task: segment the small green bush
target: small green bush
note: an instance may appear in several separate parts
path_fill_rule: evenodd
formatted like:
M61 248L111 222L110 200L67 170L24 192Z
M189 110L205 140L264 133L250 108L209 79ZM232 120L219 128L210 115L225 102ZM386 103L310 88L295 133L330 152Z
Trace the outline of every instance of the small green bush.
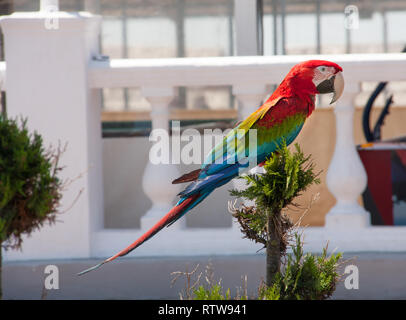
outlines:
M62 194L64 183L56 176L62 168L57 164L62 151L59 147L56 151L44 149L42 137L37 133L29 134L26 124L26 120L9 119L4 115L0 115L0 122L0 300L2 296L1 272L2 268L2 248L7 248L17 249L21 247L23 234L28 235L35 230L40 228L45 222L54 223Z
M333 293L341 275L337 272L337 268L342 257L341 253L333 254L327 257L327 245L320 256L309 253L303 254L303 244L300 236L295 232L296 241L291 247L292 253L286 255L286 262L282 271L276 274L274 282L272 286L260 285L256 299L261 300L321 300L329 298ZM221 281L215 282L211 280L205 285L201 285L196 289L194 289L190 299L199 300L232 300L229 287L225 292L221 285ZM238 295L233 299L240 300L244 300L248 299L247 293L242 295Z
M227 289L225 294L223 294L223 290L220 283L219 283L207 288L206 288L202 285L200 285L198 289L194 290L194 296L195 294L194 300L230 300L230 289Z
M314 173L314 165L311 161L309 156L305 157L298 144L294 145L295 151L290 151L286 144L282 143L281 147L275 152L270 157L264 164L265 173L261 174L251 174L243 175L237 178L246 181L247 188L243 190L231 190L230 195L238 197L253 200L258 211L265 212L278 213L284 208L288 206L300 193L308 188L313 183L319 184L318 174ZM260 231L266 229L266 214L257 215L252 229Z
M327 258L327 247L324 248L322 254L319 256L308 253L304 255L303 250L303 245L300 236L296 233L295 235L296 241L295 245L292 245L292 254L288 255L284 270L276 275L275 280L272 286L268 287L264 285L259 288L259 299L264 300L321 300L329 298L333 293L339 280L340 276L337 271L339 261L342 257L342 253L333 254Z
M6 248L20 248L23 234L29 234L34 230L39 228L46 222L54 222L61 195L62 181L56 176L61 169L58 165L60 152L51 152L44 149L42 137L37 133L29 134L26 124L26 120L21 120L20 126L18 121L0 116L0 244Z
M285 254L291 229L293 225L288 216L284 214L283 210L292 203L296 197L314 183L319 183L318 174L314 172L314 165L310 160L310 156L306 157L300 149L297 143L293 152L288 149L284 142L278 150L271 155L264 165L265 172L261 174L249 174L239 177L245 181L248 188L241 190L231 190L230 194L237 197L254 201L255 205L250 207L243 205L238 209L234 208L231 210L233 215L239 223L242 231L246 237L256 242L262 243L266 249L267 261L266 272L266 282L267 286L272 286L276 274L280 271L281 259Z
M247 188L243 190L231 190L231 195L241 198L255 201L255 205L249 206L242 204L238 209L231 205L229 209L240 225L244 237L264 245L266 252L266 283L259 286L257 298L261 300L326 299L332 295L339 279L337 271L338 263L341 258L340 253L327 257L327 246L320 256L308 253L304 255L302 241L297 232L293 232L294 226L283 210L293 203L294 199L314 183L319 183L318 174L314 172L314 166L309 157L305 157L297 144L293 152L288 149L285 143L277 151L273 153L264 166L265 172L261 174L250 174L240 177L246 181ZM187 277L186 295L187 299L207 300L205 299L218 300L231 299L229 288L224 295L220 282L208 281L206 286L198 286L201 273L195 282L191 280L197 269L190 273L175 273ZM243 295L237 294L236 299L248 299L246 291ZM288 247L292 248L292 254L286 253Z

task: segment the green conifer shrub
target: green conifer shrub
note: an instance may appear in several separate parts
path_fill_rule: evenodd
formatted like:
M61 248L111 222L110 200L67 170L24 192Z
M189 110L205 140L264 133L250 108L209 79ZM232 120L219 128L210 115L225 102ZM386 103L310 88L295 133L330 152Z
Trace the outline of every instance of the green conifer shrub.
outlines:
M281 261L281 257L285 255L287 246L287 242L292 224L289 218L281 211L293 202L293 200L311 184L320 182L314 170L314 164L310 161L310 157L305 157L297 144L293 153L283 144L278 152L274 152L264 165L265 172L262 174L248 174L238 178L246 181L247 188L243 190L231 190L231 195L241 198L255 201L255 206L248 207L243 205L239 208L232 211L234 216L240 225L245 237L263 244L266 249L267 261L267 267L266 282L267 286L272 286L275 275L280 271Z
M254 201L254 205L230 206L230 211L237 220L239 224L244 237L263 245L266 250L266 282L261 284L258 289L258 295L252 298L263 300L278 300L327 299L332 295L341 276L337 270L342 257L341 253L327 255L327 244L320 255L308 253L304 254L302 238L288 216L283 211L290 205L294 205L293 200L314 183L320 183L310 156L306 157L296 143L293 153L285 144L276 152L266 161L264 166L265 172L261 174L248 174L239 178L246 181L246 190L231 190L230 194L241 199ZM192 282L191 277L197 273L197 267L193 273L185 273L177 272L176 275L187 275L188 283L193 282L193 286L188 286L186 298L200 300L225 300L232 299L230 289L224 290L221 285L221 281L214 281L211 268L211 276L205 285L199 285L201 274ZM249 299L245 289L243 294L237 294L236 299ZM286 253L290 246L292 253Z
M17 249L21 247L23 235L27 235L40 228L45 223L54 223L62 194L63 183L57 176L61 168L58 163L59 157L62 151L59 147L56 151L44 149L42 137L36 132L32 134L27 130L26 120L9 119L4 116L0 116L0 280L1 278L1 248L8 249L8 248ZM1 297L1 281L0 283L0 299Z

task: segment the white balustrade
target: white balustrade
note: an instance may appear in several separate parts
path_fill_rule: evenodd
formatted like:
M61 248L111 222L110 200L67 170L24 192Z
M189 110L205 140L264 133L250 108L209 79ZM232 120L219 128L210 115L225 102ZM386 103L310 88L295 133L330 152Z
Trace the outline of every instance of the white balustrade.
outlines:
M46 225L34 233L24 242L22 251L8 251L5 259L35 259L77 257L88 257L92 255L92 235L103 227L103 203L102 152L100 90L89 88L87 84L88 64L92 56L98 53L97 41L99 34L101 18L87 13L70 14L62 12L54 12L54 17L58 19L58 29L47 28L48 16L42 12L24 12L1 17L0 22L4 37L6 64L6 79L4 89L7 94L7 112L9 117L25 117L30 130L35 130L43 136L45 148L51 144L55 149L59 142L63 144L67 143L67 150L62 155L60 161L64 168L60 174L61 180L70 179L81 176L64 191L61 203L61 211L70 209L56 219L63 222L50 226ZM81 188L82 192L79 198L75 200Z
M348 81L345 87L345 91L337 103L334 110L336 118L336 135L335 150L328 170L327 179L327 185L329 189L335 197L337 201L335 205L327 215L325 223L326 227L332 228L343 227L347 228L352 227L364 227L370 225L370 216L368 212L358 204L358 198L367 186L367 176L365 170L355 147L353 135L354 117L354 100L360 89L359 83Z
M6 260L108 256L139 236L172 207L179 187L170 183L181 174L176 165L147 163L142 181L143 188L153 205L142 218L141 229L113 230L103 228L100 113L99 88L116 88L141 87L143 95L151 104L152 129L168 130L169 103L173 97L173 88L180 86L232 86L233 92L240 103L239 117L244 118L257 108L266 94L265 85L279 82L293 65L304 60L319 59L334 61L343 67L346 84L343 95L335 108L337 129L336 148L328 171L327 184L338 202L326 216L326 228L309 228L307 240L310 250L318 250L326 239L332 239L333 244L347 250L404 250L405 236L404 228L364 228L369 225L368 213L356 202L366 185L366 175L355 148L353 137L354 98L362 81L406 81L406 54L375 54L292 56L196 58L166 59L122 59L107 61L95 61L90 58L96 54L100 19L84 12L76 15L59 12L54 14L59 20L58 29L46 29L47 14L41 13L20 13L5 17L0 22L5 38L6 63L0 63L0 82L5 84L9 114L13 116L21 113L29 117L29 125L44 135L46 142L59 138L70 143L65 159L69 178L89 170L81 182L85 190L78 202L64 219L64 223L47 228L24 242L23 253L10 252L5 255ZM225 253L230 254L255 252L256 247L232 228L216 229L185 229L173 233L163 241L150 241L147 248L141 247L137 252L142 255L170 254L175 255ZM335 232L337 226L354 227L352 233ZM57 4L57 1L42 1L41 8ZM76 194L69 192L66 199L73 199ZM170 228L182 227L182 220Z
M153 225L173 207L175 197L180 190L180 185L174 185L170 182L180 176L180 172L176 164L172 164L170 148L169 153L168 163L160 164L155 164L150 161L147 163L142 180L143 189L152 202L152 206L141 219L141 229L147 229ZM174 90L170 87L142 87L142 93L151 105L152 130L164 130L168 135L168 146L170 146L169 121L169 104L174 96ZM182 228L185 224L185 220L182 220L173 225L174 228Z
M257 85L247 84L245 85L241 83L233 86L232 92L236 97L239 102L239 120L242 120L249 116L249 115L260 107L264 98L266 94L266 88L265 84L261 85L255 84Z

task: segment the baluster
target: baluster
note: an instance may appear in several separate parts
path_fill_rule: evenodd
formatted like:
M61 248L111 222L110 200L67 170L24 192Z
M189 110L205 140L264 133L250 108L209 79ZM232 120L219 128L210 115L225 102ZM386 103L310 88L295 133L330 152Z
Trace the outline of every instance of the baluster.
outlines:
M261 102L265 95L265 89L266 89L265 85L234 85L232 90L234 95L235 95L239 102L239 120L243 120L260 107Z
M180 173L177 165L171 163L171 155L169 152L168 157L169 163L163 164L152 164L150 158L147 164L144 173L142 183L143 189L145 193L152 201L152 206L141 219L141 228L145 229L149 228L154 224L171 209L176 195L180 190L180 186L171 184L172 180L179 177ZM169 134L169 104L174 95L173 88L156 88L144 87L142 90L143 95L151 103L151 110L152 130L163 129ZM185 223L184 218L174 224L174 227L183 227ZM170 143L171 139L170 136L167 142Z
M354 100L360 88L358 83L351 83L346 85L343 96L338 101L334 111L336 120L336 142L334 154L327 173L327 186L337 201L335 205L326 216L325 227L364 227L370 225L370 216L368 212L358 204L358 198L365 188L367 184L367 178L365 170L356 149L353 136L354 116Z

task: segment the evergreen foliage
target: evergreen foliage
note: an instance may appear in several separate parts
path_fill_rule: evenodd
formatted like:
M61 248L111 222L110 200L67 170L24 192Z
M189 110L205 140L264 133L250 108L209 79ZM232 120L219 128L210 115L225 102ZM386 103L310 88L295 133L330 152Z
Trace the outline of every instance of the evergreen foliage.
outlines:
M319 256L308 253L304 254L302 240L296 232L295 237L296 241L292 248L292 254L287 255L287 259L284 270L277 274L273 285L270 288L263 284L259 289L259 295L258 299L263 300L323 300L329 298L335 290L336 284L339 280L340 276L337 271L337 267L342 256L340 253L327 256L327 245L323 250L322 254Z
M256 298L262 300L277 300L326 299L332 295L340 276L337 271L341 254L333 254L327 258L327 245L320 256L309 253L304 254L302 238L296 232L292 232L294 226L284 211L288 205L294 205L293 200L312 184L321 183L309 156L306 158L296 143L293 153L288 149L285 143L276 151L264 164L265 173L259 174L248 174L240 178L246 181L247 188L243 190L233 190L229 192L234 196L252 201L256 204L251 206L242 204L239 208L231 207L230 210L239 223L244 237L264 245L267 257L266 273L266 283L261 284ZM206 286L198 286L200 275L195 282L187 297L191 299L204 300L208 299L217 300L231 299L229 288L224 295L221 283L210 280ZM244 295L237 295L236 299L249 299L246 290ZM292 250L291 254L285 253L289 246ZM189 278L188 283L192 274L188 273Z
M249 174L239 178L246 181L247 188L243 190L231 190L231 195L241 198L255 201L255 206L248 207L243 205L238 209L232 209L233 216L237 219L246 238L250 239L263 244L267 252L267 273L266 282L268 286L272 285L274 278L280 269L281 259L285 254L288 243L289 231L292 227L291 221L282 211L303 191L311 184L320 182L314 170L314 165L310 160L310 156L305 157L299 146L295 144L295 152L292 152L287 148L286 143L282 143L281 147L265 162L263 174Z
M61 169L58 165L59 154L54 154L44 149L42 137L37 133L29 134L26 124L26 120L21 120L20 126L17 120L10 119L0 116L0 242L4 247L20 248L22 241L22 234L29 234L34 230L39 228L46 222L53 223L61 195L62 181L56 176Z
M284 208L293 202L291 201L313 183L321 183L314 171L314 164L310 162L310 156L305 157L298 144L295 144L296 152L292 153L284 143L278 152L274 152L270 158L264 164L265 174L250 174L239 177L239 179L245 179L248 186L245 190L231 190L230 195L238 197L256 201L255 202L258 214L255 221L258 225L255 230L263 229L265 225L265 219L258 211L280 212Z
M253 299L264 300L323 300L329 298L335 291L336 285L340 278L337 268L342 257L341 253L327 255L327 245L320 256L309 253L304 254L303 249L303 244L300 236L295 232L295 243L291 245L292 253L286 255L286 262L284 268L276 274L272 287L262 283L258 289L258 295ZM229 300L234 299L239 300L245 300L249 298L247 294L238 294L233 299L230 292L230 288L224 291L220 281L198 286L198 289L193 289L189 299L198 300Z

